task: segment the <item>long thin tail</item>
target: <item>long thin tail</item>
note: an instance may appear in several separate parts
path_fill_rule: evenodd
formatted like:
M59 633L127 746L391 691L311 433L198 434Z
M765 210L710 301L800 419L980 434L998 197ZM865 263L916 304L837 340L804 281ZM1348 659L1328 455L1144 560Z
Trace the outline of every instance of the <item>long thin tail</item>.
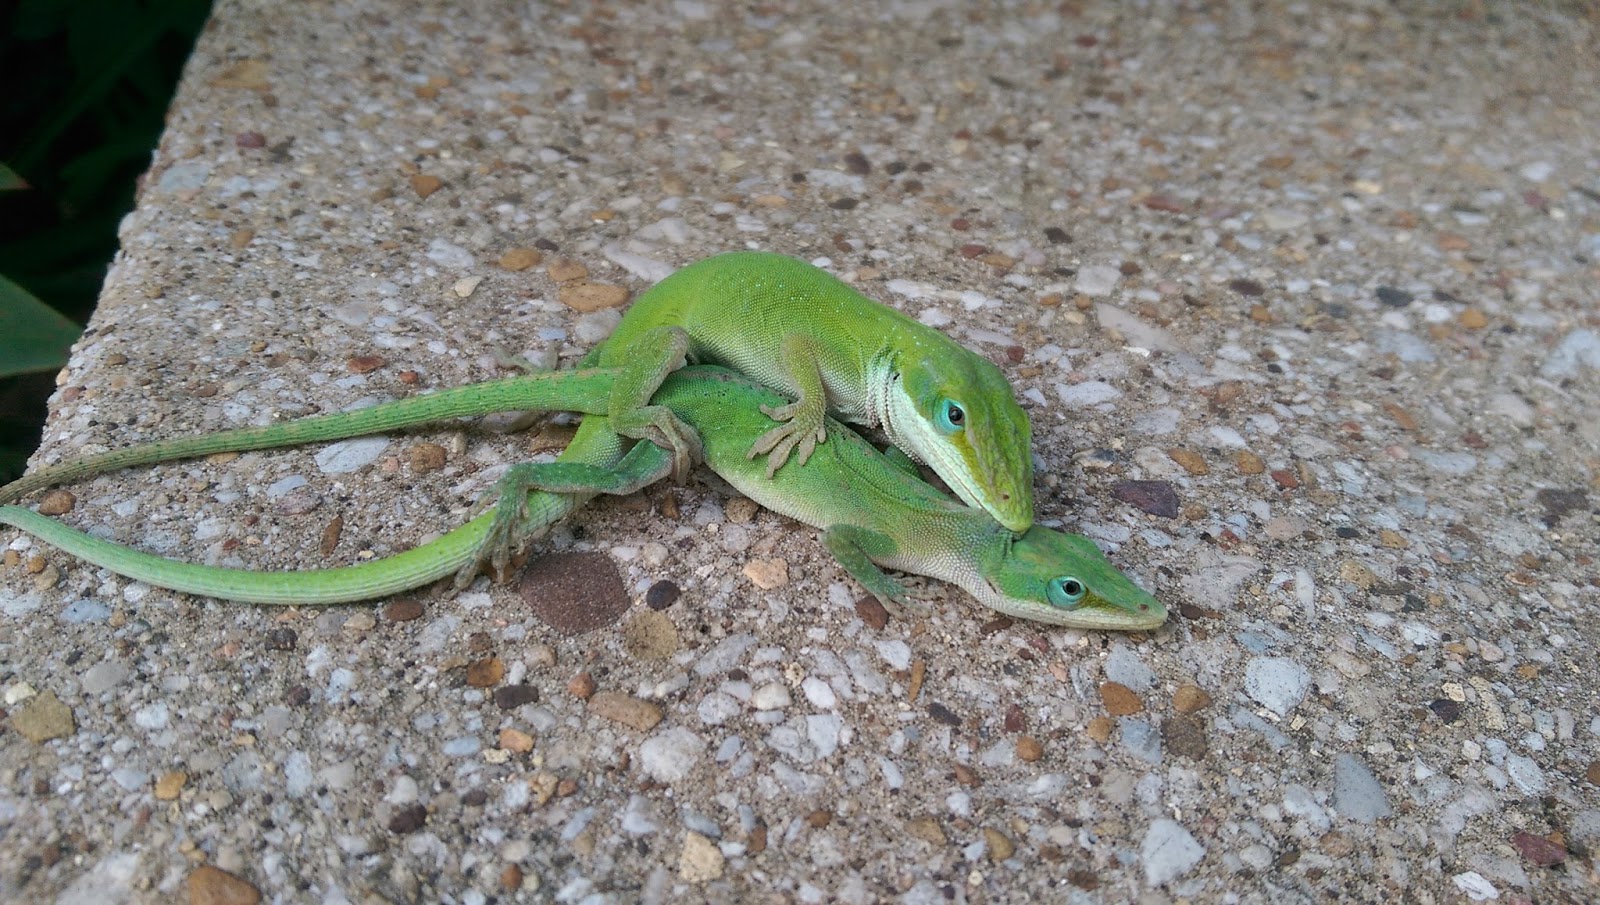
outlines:
M11 503L34 490L117 469L224 452L267 449L369 435L451 418L507 411L567 410L588 413L605 413L614 371L598 369L554 371L484 382L349 411L326 414L276 424L161 440L98 454L34 472L0 488L0 503Z

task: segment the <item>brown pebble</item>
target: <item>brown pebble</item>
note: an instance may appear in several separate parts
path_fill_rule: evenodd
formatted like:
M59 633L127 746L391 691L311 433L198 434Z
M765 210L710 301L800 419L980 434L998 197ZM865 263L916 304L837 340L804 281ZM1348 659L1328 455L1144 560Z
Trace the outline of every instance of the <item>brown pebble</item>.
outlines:
M509 710L530 703L537 703L540 699L540 694L537 686L525 684L498 686L493 693L493 698L496 705L502 709Z
M825 809L818 809L811 812L806 816L805 821L810 828L819 829L825 827L830 824L833 816L831 812Z
M48 690L29 698L10 714L11 727L35 744L74 734L76 728L73 713L67 705L61 702L54 692Z
M623 648L634 660L645 661L666 659L677 653L681 646L676 627L672 620L657 610L647 608L638 612L625 625L623 631Z
M576 311L584 313L619 307L626 303L629 297L628 289L617 286L579 281L561 286L558 293L558 301Z
M905 827L907 835L921 840L937 847L943 847L947 842L947 838L935 817L920 817L907 821Z
M558 258L552 260L546 270L550 278L558 283L564 283L587 279L589 273L586 267L580 263L568 258Z
M610 556L596 552L546 554L530 561L524 568L517 581L517 591L534 615L557 632L571 637L615 624L633 603Z
M396 810L388 824L389 831L396 834L409 834L417 831L425 825L427 818L427 812L425 806L418 804L413 804Z
M954 777L958 784L965 786L976 786L981 784L978 774L968 765L960 763L956 763L953 768Z
M319 539L319 552L324 556L331 555L337 547L342 535L344 523L341 515L336 515L324 526Z
M346 361L346 367L350 372L358 374L367 374L385 365L385 359L375 355L350 356Z
M759 558L750 560L741 571L758 589L767 590L781 588L787 585L789 580L788 563L780 558L763 559Z
M154 788L154 795L157 800L166 801L176 800L187 781L188 777L187 773L180 771L171 771L164 774L157 779Z
M1007 704L1003 717L1003 728L1006 733L1014 733L1023 731L1026 727L1027 722L1025 713L1016 703Z
M1593 785L1600 786L1600 761L1592 761L1587 765L1585 776L1588 782Z
M420 198L427 198L440 189L443 185L442 180L438 177L430 175L419 174L411 177L410 182L412 188Z
M863 595L855 600L855 610L858 617L871 628L875 630L881 630L886 626L889 620L889 612L885 607L876 597L869 595Z
M1296 489L1299 485L1299 481L1294 472L1286 469L1276 469L1269 474L1277 484L1282 488L1288 490Z
M991 861L1004 861L1009 859L1014 855L1016 848L1015 843L1007 836L999 831L989 827L983 827L983 833Z
M566 689L577 698L587 700L595 693L597 685L591 674L586 671L575 674L569 681Z
M527 753L533 750L534 744L534 738L529 734L510 727L499 730L497 742L498 747L515 753Z
M1115 726L1115 721L1109 717L1101 715L1093 718L1087 723L1086 734L1095 742L1103 744L1108 741Z
M1202 455L1193 451L1180 448L1167 449L1167 454L1190 474L1198 476L1208 474L1209 467Z
M1512 844L1525 860L1538 867L1552 867L1565 861L1569 854L1566 848L1546 838L1524 831L1518 831L1512 838Z
M406 449L402 455L407 466L416 474L424 474L439 470L447 463L447 452L443 446L430 442L421 442L412 445Z
M466 671L466 680L469 686L479 688L488 688L496 685L504 678L505 668L503 663L497 656L476 661L468 665Z
M503 269L514 272L519 272L539 264L543 259L542 253L536 249L523 247L511 249L502 254L497 261L497 265Z
M1416 431L1419 425L1408 411L1392 401L1385 401L1382 406L1384 410L1405 431Z
M524 878L523 872L518 865L510 864L505 867L500 874L499 881L502 889L509 893L521 890Z
M1193 684L1187 684L1180 686L1173 694L1173 709L1179 713L1186 714L1198 712L1211 704L1213 699L1207 692Z
M570 797L577 792L578 788L577 780L568 777L562 779L556 784L555 791L555 796L564 798Z
M1120 683L1108 681L1100 684L1099 691L1103 702L1109 713L1115 716L1125 716L1141 712L1144 708L1143 702L1135 692Z
M1390 529L1380 529L1379 536L1380 543L1383 547L1391 549L1404 549L1408 548L1410 544L1408 540L1397 532Z
M1236 467L1239 473L1247 475L1262 474L1265 470L1265 463L1261 457L1247 450L1241 450L1235 453L1234 459Z
M1127 503L1149 514L1164 518L1175 518L1179 514L1180 506L1176 490L1170 482L1153 480L1119 480L1112 486L1112 497L1120 501Z
M187 886L190 905L254 905L262 899L258 889L250 883L235 875L211 865L202 865L189 874Z
M664 715L660 707L653 703L620 693L607 691L595 693L588 701L589 711L605 719L642 731L647 731L659 724Z
M69 491L57 489L46 494L39 504L38 513L42 515L57 516L68 513L75 507L76 497Z
M255 230L247 228L241 228L230 233L229 238L229 244L230 248L236 251L241 250L249 246L255 236Z
M383 614L385 619L392 622L405 622L414 620L420 617L424 611L424 607L421 602L413 598L401 598L392 601L384 607Z
M1467 308L1458 316L1458 321L1463 327L1473 330L1480 330L1487 326L1488 320L1485 314L1477 308Z
M1042 758L1044 751L1042 744L1032 736L1024 735L1017 738L1016 745L1016 753L1018 758L1024 762L1029 763L1035 762Z
M1198 761L1205 757L1208 747L1208 741L1203 720L1198 717L1187 714L1179 714L1165 721L1161 728L1162 747L1175 755Z

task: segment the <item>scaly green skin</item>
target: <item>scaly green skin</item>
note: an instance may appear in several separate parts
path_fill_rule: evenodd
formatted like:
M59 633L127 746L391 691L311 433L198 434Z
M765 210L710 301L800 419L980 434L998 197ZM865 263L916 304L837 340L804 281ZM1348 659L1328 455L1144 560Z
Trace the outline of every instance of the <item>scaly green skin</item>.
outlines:
M1114 569L1091 541L1036 525L1019 538L978 510L952 502L840 424L827 423L834 442L818 447L813 463L770 478L746 455L750 442L773 426L760 410L781 405L783 398L721 368L689 368L672 375L651 401L702 434L707 462L734 486L768 507L824 529L824 541L848 571L882 600L904 600L904 587L881 571L880 565L952 581L997 611L1021 618L1093 629L1150 629L1165 621L1165 607ZM109 544L17 507L0 507L0 523L21 527L90 562L165 587L229 599L306 605L378 597L435 580L474 558L506 506L479 517L426 546L361 566L312 572L258 573L179 563ZM598 492L629 492L672 473L675 458L660 446L641 442L624 456L606 417L593 416L557 463L521 466L523 485L561 491L527 495L520 534L544 528ZM604 394L613 372L585 371L505 380L511 390L504 407L520 410L559 408ZM571 381L572 399L562 397L562 380Z
M647 400L666 372L649 372L638 363L667 327L686 333L688 362L724 365L796 400L772 404L767 413L783 423L752 439L748 455L767 453L766 475L774 474L793 452L802 466L825 436L826 413L848 423L882 427L893 444L931 467L965 502L983 509L1004 526L1020 534L1033 522L1032 471L1029 422L1000 369L936 330L872 300L821 269L792 258L763 252L734 252L708 258L677 271L638 297L612 336L585 364L635 368L638 383L629 393ZM612 405L614 428L629 436L643 436L625 420L626 406Z

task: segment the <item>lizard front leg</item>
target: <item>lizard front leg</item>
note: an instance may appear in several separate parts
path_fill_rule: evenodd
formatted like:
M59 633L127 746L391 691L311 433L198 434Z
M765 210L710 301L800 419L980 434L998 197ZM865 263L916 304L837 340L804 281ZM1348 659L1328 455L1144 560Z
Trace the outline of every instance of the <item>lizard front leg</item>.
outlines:
M926 606L910 599L905 586L878 567L873 559L891 557L898 548L891 537L881 532L846 524L829 526L823 531L822 539L841 567L861 584L894 614L902 616L904 609L923 617L930 612Z
M826 440L827 395L820 362L821 349L809 335L795 333L785 336L781 348L781 360L786 373L797 389L796 402L776 407L761 405L761 411L775 420L784 422L761 436L748 450L746 458L753 459L762 454L769 454L765 475L770 479L794 452L798 464L804 465L819 444Z

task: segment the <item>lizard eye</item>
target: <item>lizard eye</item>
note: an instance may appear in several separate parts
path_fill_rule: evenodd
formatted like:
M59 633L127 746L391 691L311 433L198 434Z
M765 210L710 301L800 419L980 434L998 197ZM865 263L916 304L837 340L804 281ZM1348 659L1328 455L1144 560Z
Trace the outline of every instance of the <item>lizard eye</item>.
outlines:
M937 415L939 426L945 431L951 433L965 429L966 415L961 405L951 400L944 400L940 405Z
M1082 600L1087 592L1083 583L1074 577L1068 576L1063 576L1052 579L1047 586L1047 596L1050 603L1055 606L1071 609L1076 607Z

